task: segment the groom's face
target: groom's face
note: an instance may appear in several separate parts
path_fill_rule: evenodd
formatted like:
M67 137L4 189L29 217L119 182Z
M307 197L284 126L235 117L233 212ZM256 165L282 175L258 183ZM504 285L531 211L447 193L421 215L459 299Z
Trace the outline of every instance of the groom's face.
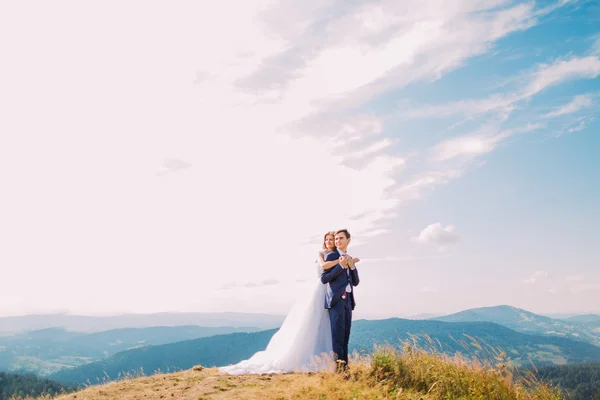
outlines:
M347 247L350 239L346 238L345 233L341 232L335 235L335 244L337 248L340 248L345 250Z

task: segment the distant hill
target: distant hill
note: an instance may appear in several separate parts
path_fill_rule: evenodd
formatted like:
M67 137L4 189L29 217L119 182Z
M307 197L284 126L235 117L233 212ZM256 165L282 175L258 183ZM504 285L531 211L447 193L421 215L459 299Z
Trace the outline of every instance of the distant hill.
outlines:
M580 364L557 366L547 366L540 368L537 372L537 376L545 382L558 386L564 391L569 394L571 399L588 399L593 400L600 399L600 363L585 363Z
M395 319L385 320L359 320L353 322L350 350L371 352L375 344L389 344L399 347L403 346L402 341L411 339L411 335L427 334L428 338L422 337L416 339L420 346L451 354L458 352L470 356L476 356L480 358L491 358L492 352L488 349L500 347L505 350L512 362L518 365L529 365L530 359L535 365L574 363L590 361L600 361L600 348L586 343L558 337L526 335L496 324L485 322L461 323L449 323L438 321ZM61 371L49 377L61 382L81 384L87 381L96 382L105 378L105 372L112 380L122 373L134 373L142 369L148 375L157 370L164 371L171 371L188 369L197 364L209 367L226 365L246 359L259 350L263 350L276 330L270 330L256 333L238 333L211 337L158 346L153 346L121 352L103 361ZM479 345L474 345L471 338L479 341Z
M30 374L25 375L12 373L0 372L0 400L8 400L17 397L25 398L27 396L37 397L43 395L55 395L69 392L70 388L65 387L57 382L46 379L42 379Z
M31 315L7 317L0 317L0 336L8 334L15 334L26 331L39 330L50 328L63 328L68 331L85 332L99 332L113 329L154 327L159 326L186 326L193 325L207 327L242 327L251 326L265 329L278 328L286 316L279 315L229 312L221 313L167 313L141 314L125 314L113 316L83 316L63 314Z
M585 323L596 322L600 322L600 315L594 314L585 314L583 315L579 315L575 316L565 319L566 321L576 323Z
M535 334L564 337L587 342L596 345L600 345L600 331L596 331L594 327L579 323L556 319L535 314L525 310L510 306L504 305L502 306L488 307L471 309L445 316L433 318L435 320L447 322L491 322L496 323L523 333Z
M102 361L70 369L62 370L50 376L51 379L76 384L83 384L89 381L93 384L109 379L115 379L125 374L136 374L143 370L147 375L159 370L163 372L172 372L191 368L198 363L207 366L226 365L248 358L256 352L265 349L270 339L277 330L268 330L255 333L238 333L215 336L158 346L151 346L122 352Z
M406 319L416 320L431 319L438 317L443 316L443 314L435 313L422 313L424 314L420 314L412 315L404 317Z
M36 331L27 332L7 337L0 337L0 370L12 371L29 372L44 376L55 372L63 368L78 366L103 359L125 350L143 346L164 344L210 336L238 332L254 332L262 330L254 327L211 327L189 326L134 328L118 329L92 333L71 332L60 328L52 328Z

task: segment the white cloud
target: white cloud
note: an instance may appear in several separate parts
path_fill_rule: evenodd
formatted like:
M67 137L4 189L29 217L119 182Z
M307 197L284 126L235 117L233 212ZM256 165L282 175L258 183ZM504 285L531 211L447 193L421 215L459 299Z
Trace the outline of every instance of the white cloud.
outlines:
M164 175L170 172L174 172L183 170L191 167L192 165L182 160L178 159L166 159L163 163L164 169L163 169L156 174L159 175Z
M579 284L572 286L572 290L576 292L600 292L600 283L587 283L585 284Z
M581 120L575 125L568 128L567 131L568 133L572 133L582 131L586 127L589 120L584 119L582 120Z
M448 225L444 228L440 222L429 225L421 231L418 237L413 238L413 241L423 244L432 244L443 247L458 243L461 239L459 235L454 232L454 226Z
M454 179L460 177L462 171L449 169L442 170L429 171L417 175L403 183L397 188L394 190L393 195L399 202L403 202L420 199L427 192L432 190L436 187L447 183Z
M578 275L574 275L568 276L567 275L566 280L570 282L574 282L583 281L585 278L586 277L582 274L576 274Z
M421 287L420 292L425 293L434 293L438 292L438 289L426 286L422 288Z
M288 45L286 50L264 60L261 66L242 80L242 87L252 91L267 89L267 95L285 92L287 96L307 95L315 90L319 92L327 91L331 100L339 100L338 96L343 93L344 100L355 95L362 96L373 91L386 90L418 80L437 78L443 73L459 66L469 57L487 51L492 42L512 32L528 28L535 23L535 11L532 4L512 5L510 1L476 2L454 2L424 1L416 7L398 1L382 1L376 6L369 2L359 2L354 6L342 1L333 0L329 2L308 1L301 5L294 5L295 12L283 12L283 6L277 8L277 13L269 14L268 25L275 34L283 36ZM311 21L324 8L324 13ZM361 88L354 95L350 90ZM343 64L346 68L335 68Z
M526 283L532 284L548 278L549 276L548 272L539 270L533 273L530 277L524 280L525 284Z
M534 124L528 124L520 128L505 130L501 131L496 127L490 125L479 131L474 134L469 134L452 138L439 143L434 149L434 158L438 161L445 161L459 157L472 158L490 152L502 141L514 134L532 132L545 126L539 122Z
M518 103L526 100L550 87L575 78L588 79L596 79L600 74L600 58L596 56L587 56L585 57L573 57L567 60L559 60L549 64L541 64L532 72L524 76L527 82L522 90L512 93L496 94L484 99L478 99L462 100L440 105L421 105L406 110L403 115L408 118L436 118L454 115L462 115L471 117L482 114L492 113L504 114L512 112Z
M592 45L591 52L593 54L600 55L600 35L597 35L594 44Z
M277 280L273 279L268 279L258 282L252 282L254 281L242 283L229 282L223 285L222 285L221 289L225 289L225 290L229 289L244 288L258 288L266 286L272 286L281 283ZM297 280L300 281L305 281L303 280Z
M357 151L346 156L346 160L357 159L365 158L365 157L374 155L375 154L380 153L387 149L393 145L393 141L388 138L383 138L385 139L378 140L372 143L365 148Z
M550 64L544 64L539 66L537 71L532 75L533 79L529 83L522 95L524 98L532 96L549 87L568 80L576 78L581 78L594 79L600 75L600 58L596 56L589 56L585 57L574 57L567 60L560 60Z
M448 257L445 255L428 255L426 256L415 256L393 257L369 258L361 258L361 262L366 262L371 263L378 262L376 263L385 262L393 262L391 263L414 261L419 261L438 260L443 259Z
M480 136L463 136L444 141L437 145L436 151L438 159L442 161L464 155L474 156L487 153L493 150L498 140L495 136L490 137Z
M589 107L593 105L593 96L590 94L585 94L583 95L578 95L573 98L572 101L564 105L549 113L544 115L544 117L549 118L556 117L568 114L574 113L584 108Z

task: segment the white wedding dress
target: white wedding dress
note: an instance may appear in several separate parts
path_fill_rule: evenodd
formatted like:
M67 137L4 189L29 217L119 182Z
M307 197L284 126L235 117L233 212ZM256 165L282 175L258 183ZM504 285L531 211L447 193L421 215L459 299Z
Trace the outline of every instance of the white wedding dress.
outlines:
M281 327L272 337L265 350L255 353L250 359L242 361L237 364L219 368L219 371L232 375L273 373L335 371L335 365L332 360L332 343L330 323L328 310L324 308L325 290L325 285L321 283L320 278L322 271L320 265L316 262L318 278L310 292L298 299L284 321Z

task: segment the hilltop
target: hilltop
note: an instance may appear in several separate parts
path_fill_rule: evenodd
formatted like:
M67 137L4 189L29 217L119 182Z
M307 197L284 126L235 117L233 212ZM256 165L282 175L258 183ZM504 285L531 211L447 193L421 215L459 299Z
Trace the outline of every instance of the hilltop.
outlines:
M429 400L455 398L467 399L534 400L557 400L562 398L560 392L538 383L530 377L517 379L504 363L504 355L500 354L495 365L483 364L456 356L452 357L432 354L406 347L402 353L390 348L380 349L372 356L360 356L355 352L351 365L350 372L344 375L332 373L304 373L231 376L219 373L217 369L198 366L186 371L120 380L101 385L89 387L81 391L62 396L56 400L153 399L258 399L262 400L277 399L385 399L392 398L404 400L415 399Z

